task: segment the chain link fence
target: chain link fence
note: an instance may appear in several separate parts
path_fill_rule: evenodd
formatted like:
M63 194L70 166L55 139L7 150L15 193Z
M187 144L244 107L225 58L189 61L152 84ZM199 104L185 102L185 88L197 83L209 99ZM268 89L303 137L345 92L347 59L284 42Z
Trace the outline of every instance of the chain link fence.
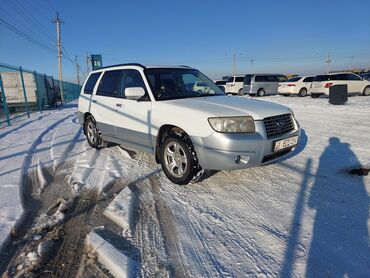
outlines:
M0 63L0 126L9 125L18 118L25 116L30 117L30 114L35 111L41 111L57 107L74 100L78 98L80 93L81 87L80 85L55 79L51 76L33 71L28 70L18 67Z

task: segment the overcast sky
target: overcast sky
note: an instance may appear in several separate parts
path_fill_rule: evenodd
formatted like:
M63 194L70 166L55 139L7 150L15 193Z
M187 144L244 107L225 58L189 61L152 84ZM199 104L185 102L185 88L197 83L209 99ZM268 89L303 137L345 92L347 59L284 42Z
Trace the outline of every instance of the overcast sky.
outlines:
M325 59L330 52L332 61L331 70L347 69L351 67L362 68L370 68L370 0L334 1L305 0L279 1L272 0L246 1L228 1L224 0L204 1L166 1L162 0L150 1L123 1L13 0L0 0L0 62L14 65L18 65L57 76L57 62L56 53L52 51L56 46L56 34L55 25L51 23L57 10L65 23L62 27L62 41L65 55L72 59L77 55L82 67L86 67L86 53L103 54L103 65L131 62L138 62L146 64L184 64L198 68L214 79L233 72L233 52L236 58L236 69L238 73L259 72L266 72L308 74L323 73L326 69ZM69 60L63 59L64 78L75 81L75 66ZM43 45L36 45L10 30L12 26Z

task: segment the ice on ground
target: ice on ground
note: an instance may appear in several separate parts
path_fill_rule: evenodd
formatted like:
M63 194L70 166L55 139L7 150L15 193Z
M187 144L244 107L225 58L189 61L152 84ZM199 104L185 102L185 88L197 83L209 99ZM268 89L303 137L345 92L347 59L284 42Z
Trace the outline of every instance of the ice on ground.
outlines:
M123 230L122 234L126 237L131 237L130 224L130 219L132 212L132 192L128 186L126 186L114 199L111 203L107 208L104 213L106 216L120 226Z

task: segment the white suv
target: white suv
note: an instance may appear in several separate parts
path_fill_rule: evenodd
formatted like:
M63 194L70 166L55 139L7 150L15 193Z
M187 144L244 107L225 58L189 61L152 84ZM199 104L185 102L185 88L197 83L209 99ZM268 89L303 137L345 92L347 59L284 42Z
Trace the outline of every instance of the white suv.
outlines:
M329 95L329 88L334 85L339 85L346 84L348 89L348 94L355 94L370 95L370 81L363 78L356 74L348 72L341 73L334 73L326 75L320 75L316 76L312 83L312 85L310 89L311 97L315 98L321 95Z
M199 178L205 169L221 170L226 169L238 169L261 165L286 155L294 149L299 139L300 129L290 109L282 105L240 97L228 96L207 77L197 70L183 66L174 67L146 66L138 64L124 64L99 69L91 73L85 82L79 98L78 117L90 146L100 148L107 142L112 142L154 154L157 162L162 164L163 171L172 182L179 184L186 184ZM206 84L207 90L197 91L192 88L199 82Z

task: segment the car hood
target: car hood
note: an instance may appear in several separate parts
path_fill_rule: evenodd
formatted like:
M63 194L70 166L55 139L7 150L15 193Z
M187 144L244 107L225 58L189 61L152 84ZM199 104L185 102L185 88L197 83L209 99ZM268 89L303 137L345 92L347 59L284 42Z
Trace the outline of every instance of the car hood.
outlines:
M185 108L190 110L201 111L206 114L207 117L218 117L241 116L252 116L256 120L262 120L267 117L283 114L292 113L292 112L288 107L278 104L266 101L257 100L239 96L214 96L210 97L191 98L172 100L168 101L172 106L176 106L179 108Z

